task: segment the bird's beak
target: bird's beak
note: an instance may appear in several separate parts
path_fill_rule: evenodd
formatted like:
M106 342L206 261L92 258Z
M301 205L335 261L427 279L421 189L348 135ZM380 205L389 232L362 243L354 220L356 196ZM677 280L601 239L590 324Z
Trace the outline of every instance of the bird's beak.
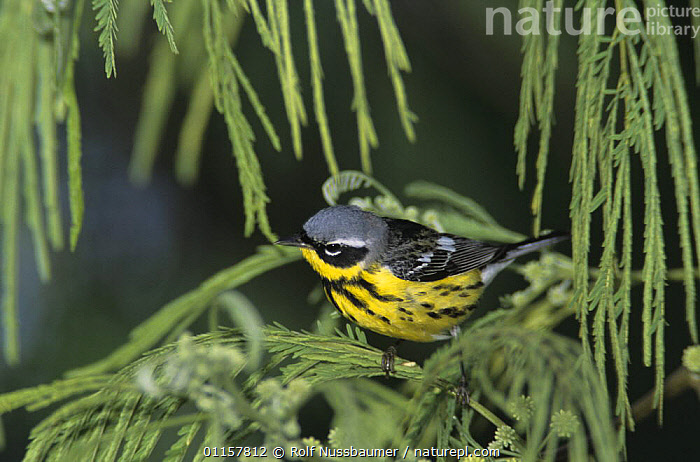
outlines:
M290 237L278 240L274 243L277 245L291 246L295 247L310 248L308 244L302 241L300 235L295 235Z

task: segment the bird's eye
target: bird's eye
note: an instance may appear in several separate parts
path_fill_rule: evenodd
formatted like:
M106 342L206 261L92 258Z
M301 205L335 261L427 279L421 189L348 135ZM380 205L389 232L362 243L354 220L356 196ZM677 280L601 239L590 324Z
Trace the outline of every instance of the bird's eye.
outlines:
M339 244L327 244L324 249L325 253L329 256L336 256L340 254L343 247Z

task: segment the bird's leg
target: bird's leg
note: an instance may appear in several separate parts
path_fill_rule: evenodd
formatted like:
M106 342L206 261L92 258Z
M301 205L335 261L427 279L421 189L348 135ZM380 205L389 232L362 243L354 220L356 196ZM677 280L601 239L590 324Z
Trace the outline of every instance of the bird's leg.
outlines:
M394 345L390 345L385 351L382 356L381 363L381 367L383 372L385 372L387 378L389 378L391 373L395 372L394 364L395 362L395 357L397 353L396 347Z
M460 358L460 363L461 375L458 386L457 386L455 391L457 404L462 407L467 406L470 400L469 393L467 386L467 379L465 369L464 362L462 358Z
M388 347L382 355L381 364L382 371L385 372L387 378L389 378L391 373L395 372L394 364L397 353L396 345L397 346L402 342L401 338L392 345Z
M455 391L456 399L458 405L463 407L469 404L469 392L467 386L467 379L466 372L463 355L461 349L459 349L459 356L461 376L458 384ZM455 341L460 331L458 326L456 326L451 329L450 333Z

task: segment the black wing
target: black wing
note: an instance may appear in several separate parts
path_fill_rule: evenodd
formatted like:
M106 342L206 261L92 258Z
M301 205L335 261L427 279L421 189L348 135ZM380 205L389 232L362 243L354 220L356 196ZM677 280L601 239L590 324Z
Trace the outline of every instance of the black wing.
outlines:
M487 243L453 235L439 233L422 225L409 221L388 219L390 229L389 248L389 254L384 256L384 260L394 275L405 280L425 282L434 281L482 267L491 262L500 258L506 251L508 246Z

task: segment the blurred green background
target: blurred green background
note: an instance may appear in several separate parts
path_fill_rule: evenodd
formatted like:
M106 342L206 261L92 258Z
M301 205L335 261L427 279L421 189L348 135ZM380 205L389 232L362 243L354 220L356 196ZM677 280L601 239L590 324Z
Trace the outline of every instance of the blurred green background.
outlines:
M80 59L76 71L83 127L85 219L77 250L53 255L54 278L48 286L38 281L29 232L22 230L20 295L22 364L14 369L0 364L0 393L57 379L66 371L99 359L126 341L129 331L170 300L196 287L203 279L249 255L266 240L258 233L245 240L240 187L226 129L218 113L213 115L205 141L200 180L190 189L175 183L172 158L189 91L179 88L151 183L141 190L128 182L127 169L152 47L162 36L148 33L135 56L117 55L118 78L106 80L91 13L86 10ZM402 1L391 4L414 71L404 76L410 108L418 115L416 143L408 143L400 124L376 21L358 7L363 62L369 101L381 146L372 153L374 176L409 204L402 192L407 183L421 179L444 185L481 203L503 226L528 235L532 223L529 210L537 137L533 138L525 192L517 188L512 132L518 114L521 56L519 35L485 34L485 8L505 5L514 10L518 2L447 1ZM312 110L306 38L300 3L289 3L294 51L311 125L303 130L304 160L295 161L272 53L262 47L252 20L247 17L235 50L282 139L282 153L275 152L247 106L258 140L256 147L271 200L268 210L273 230L281 236L295 232L310 215L325 205L319 188L328 175ZM335 150L341 169L360 169L349 67L332 2L316 1L316 16L324 74L325 98ZM568 174L573 132L577 38L562 34L555 103L556 123L551 142L542 224L545 229L568 229L569 184ZM311 328L318 312L305 301L319 281L301 261L254 280L240 290L254 302L266 323L276 321L294 330ZM677 459L695 449L694 439L700 424L697 397L687 393L666 403L664 427L658 427L654 416L642 422L628 440L629 460ZM682 349L689 343L680 283L668 288L667 373L679 366ZM7 447L0 460L20 460L30 430L47 411L31 413L16 411L4 419ZM668 268L680 267L670 172L662 150L658 166L664 203ZM629 396L634 401L653 387L653 370L642 368L638 329L632 328ZM700 93L694 83L692 45L689 37L678 38L694 120L700 121ZM324 437L328 417L323 403L311 402L303 414L304 433ZM500 296L525 286L513 272L502 275L488 290L481 306L496 307ZM429 355L435 345L403 345L399 354L416 360ZM600 222L596 215L592 237L592 262L600 255ZM571 319L559 330L577 337L578 325ZM640 166L635 164L637 198L641 197ZM369 341L381 348L387 345L386 339L371 335ZM641 220L636 221L636 245L641 242Z

